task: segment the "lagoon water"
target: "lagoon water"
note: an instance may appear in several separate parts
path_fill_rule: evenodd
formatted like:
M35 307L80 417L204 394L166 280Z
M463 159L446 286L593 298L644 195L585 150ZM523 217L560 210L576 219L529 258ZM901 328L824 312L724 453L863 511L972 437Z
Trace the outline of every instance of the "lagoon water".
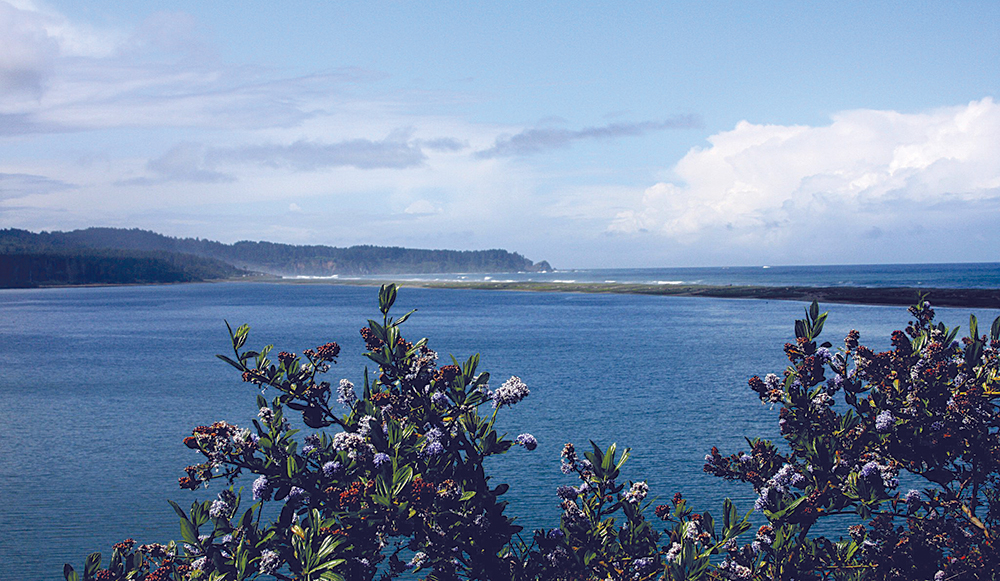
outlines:
M249 347L273 342L278 350L296 351L334 340L343 345L341 360L328 375L332 383L345 376L360 385L366 362L358 329L377 314L375 288L354 286L224 283L167 286L0 291L0 533L0 580L60 579L64 561L80 567L87 552L109 552L111 545L129 536L146 543L179 538L178 521L165 499L185 505L214 496L218 488L184 491L175 484L184 467L200 457L180 443L194 426L222 420L246 426L255 415L254 390L213 355L229 350L224 320L252 325ZM746 447L742 436L776 437L776 411L761 405L746 386L748 376L783 370L782 345L791 338L794 318L802 316L804 303L750 300L402 288L396 311L419 309L403 328L410 340L426 336L443 361L482 353L480 370L492 372L494 386L517 374L532 388L530 397L502 415L501 427L512 435L530 431L541 443L532 453L518 447L491 464L494 480L512 483L509 509L527 529L556 526L559 512L555 487L573 483L559 471L559 450L566 441L586 446L588 440L631 447L633 457L625 467L625 479L650 481L651 493L665 500L680 490L700 509L718 511L723 497L730 495L744 512L752 505L752 489L702 474L703 456L713 444L730 453ZM907 324L905 308L825 304L831 314L823 336L837 345L851 327L862 331L862 341L884 349L891 331ZM968 310L939 309L939 320L967 329ZM980 321L992 321L1000 311L978 311Z

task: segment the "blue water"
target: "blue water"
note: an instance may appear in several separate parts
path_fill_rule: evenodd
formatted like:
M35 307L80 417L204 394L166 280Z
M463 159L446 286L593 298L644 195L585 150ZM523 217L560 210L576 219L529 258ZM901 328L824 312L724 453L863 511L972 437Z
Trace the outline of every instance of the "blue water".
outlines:
M366 362L358 330L377 313L374 287L225 283L193 285L0 291L0 580L60 579L63 562L81 565L85 555L131 536L145 543L180 538L176 518L165 499L185 504L214 496L216 490L182 491L175 485L183 467L199 457L180 443L192 427L222 419L246 426L255 414L254 391L213 355L229 349L224 321L251 323L250 345L297 351L336 339L344 348L339 364L330 372L331 382L345 376L360 384ZM516 373L531 387L531 396L502 416L502 427L513 435L530 431L541 443L533 453L517 448L491 465L496 481L511 482L511 510L529 530L559 522L555 486L573 483L559 472L559 449L569 440L583 447L589 439L633 447L633 459L626 465L625 478L650 481L652 493L666 499L679 489L701 509L718 510L724 496L732 496L743 511L752 504L752 490L702 474L702 457L712 445L735 452L745 436L776 436L776 411L761 405L745 385L748 376L784 369L781 346L791 337L793 319L801 316L804 303L674 297L418 289L402 289L397 309L420 309L404 327L410 339L426 336L444 359L482 353L481 369L492 373L495 385ZM850 328L858 328L867 343L885 348L890 331L906 326L905 308L831 305L825 336L836 344ZM939 309L941 321L967 326L967 310ZM991 321L1000 311L979 311L980 320Z
M1000 263L961 263L957 264L912 264L866 265L725 267L620 269L575 269L538 273L470 274L397 275L396 280L425 281L564 282L629 283L671 285L721 285L851 287L995 288L1000 288ZM365 277L327 277L332 278L381 280L385 275L373 275Z

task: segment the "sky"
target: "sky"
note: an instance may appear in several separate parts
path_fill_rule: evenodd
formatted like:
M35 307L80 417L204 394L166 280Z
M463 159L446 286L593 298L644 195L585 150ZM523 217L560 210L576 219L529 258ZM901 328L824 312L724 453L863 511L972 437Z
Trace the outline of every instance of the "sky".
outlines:
M0 227L50 231L102 226L150 229L170 236L345 246L365 244L458 249L504 248L560 268L962 262L1000 262L1000 2L801 2L781 1L485 2L201 0L169 2L0 0Z

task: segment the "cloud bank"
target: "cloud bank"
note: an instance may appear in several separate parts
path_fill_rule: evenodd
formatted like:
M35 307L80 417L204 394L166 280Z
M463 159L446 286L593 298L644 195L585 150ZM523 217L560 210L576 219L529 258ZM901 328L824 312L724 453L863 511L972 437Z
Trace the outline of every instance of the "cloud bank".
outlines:
M957 214L996 207L1000 194L1000 106L989 97L969 104L914 114L874 110L853 110L834 115L832 123L824 127L768 125L741 122L732 130L709 137L710 147L693 149L673 167L674 180L657 183L645 190L640 206L617 213L607 230L612 234L651 233L687 244L718 244L720 235L731 246L753 244L774 249L790 248L821 235L830 241L851 236L872 239L889 233L903 235L934 226L942 208L951 207ZM986 216L996 225L996 216Z

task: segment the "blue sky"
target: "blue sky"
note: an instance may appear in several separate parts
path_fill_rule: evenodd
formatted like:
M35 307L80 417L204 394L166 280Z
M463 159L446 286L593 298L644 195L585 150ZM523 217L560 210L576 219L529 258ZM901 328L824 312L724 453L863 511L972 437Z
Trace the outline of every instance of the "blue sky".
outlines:
M909 262L997 261L1000 234L1000 2L839 2L805 8L798 2L297 2L85 2L0 0L0 227L63 230L92 226L142 227L175 236L335 245L371 244L463 249L506 248L560 267L612 267Z

